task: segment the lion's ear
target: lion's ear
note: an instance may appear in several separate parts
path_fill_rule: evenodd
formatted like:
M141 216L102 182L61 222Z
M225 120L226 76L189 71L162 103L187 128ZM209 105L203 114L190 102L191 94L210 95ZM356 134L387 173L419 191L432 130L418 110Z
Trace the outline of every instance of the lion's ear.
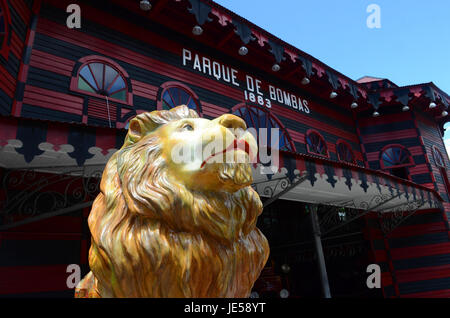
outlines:
M153 121L149 113L142 113L131 120L130 123L127 135L124 142L123 146L127 146L135 143L145 136L149 133L155 130L159 125Z

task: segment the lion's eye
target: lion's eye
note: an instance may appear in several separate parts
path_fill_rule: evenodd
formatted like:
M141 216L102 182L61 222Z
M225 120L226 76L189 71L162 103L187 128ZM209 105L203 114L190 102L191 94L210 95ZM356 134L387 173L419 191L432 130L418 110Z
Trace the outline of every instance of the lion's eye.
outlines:
M193 126L190 124L185 124L182 128L185 130L192 131L194 130Z

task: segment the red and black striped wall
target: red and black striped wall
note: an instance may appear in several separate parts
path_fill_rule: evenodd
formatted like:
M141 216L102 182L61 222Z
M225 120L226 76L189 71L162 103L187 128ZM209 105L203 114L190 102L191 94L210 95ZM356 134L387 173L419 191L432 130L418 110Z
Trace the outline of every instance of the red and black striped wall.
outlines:
M7 27L7 39L3 45L5 47L0 47L1 51L6 54L0 54L0 115L10 115L12 110L14 100L16 96L16 89L20 72L22 61L26 52L27 35L31 21L32 9L32 3L28 0L1 0L0 5L6 19Z
M58 126L47 121L83 124L92 131L85 132L90 136L98 134L99 127L93 128L88 126L108 126L111 119L114 128L122 128L131 117L141 112L157 109L164 83L175 81L189 87L198 97L204 118L212 118L231 111L233 107L244 102L243 90L182 65L181 56L183 47L240 70L240 74L249 74L308 100L311 113L305 114L273 102L270 111L285 127L298 153L307 153L306 134L311 128L323 136L331 159L337 160L336 143L341 139L351 146L358 164L374 169L380 169L380 150L391 144L400 144L410 152L415 165L408 167L411 181L437 190L444 199L446 211L450 214L450 207L441 174L433 159L432 146L438 147L450 165L437 125L424 114L401 111L401 106L384 108L380 117L373 118L370 111L353 114L335 102L309 93L306 88L295 87L251 66L243 64L211 47L204 46L132 12L126 12L113 1L78 1L82 8L82 28L69 30L66 26L68 0L1 0L7 4L11 20L11 37L8 57L0 57L0 115L13 115L18 117L48 120L38 126ZM65 284L67 276L66 269L68 264L82 264L83 274L87 271L87 249L89 245L89 233L86 220L89 208L68 215L55 217L0 233L0 295L73 295ZM386 297L450 295L450 247L447 215L437 210L418 211L387 237L381 234L379 217L369 214L366 220L366 234L372 245L373 259L382 266L384 293ZM114 101L110 105L112 114L109 119L105 109L105 99L72 90L71 83L81 65L81 59L91 55L101 56L126 70L132 103ZM80 125L72 125L60 129L76 130ZM240 87L245 86L245 79L239 78ZM82 165L84 161L81 155L76 161ZM90 144L79 142L85 148ZM41 138L37 133L33 138Z
M381 266L382 274L382 284L385 297L448 297L450 293L449 285L450 277L450 247L448 230L441 211L437 210L425 210L417 212L406 220L398 227L385 237L380 229L380 220L375 213L370 213L366 218L367 226L365 230L366 237L371 243L375 262Z
M273 82L269 74L239 63L211 49L196 44L177 34L138 16L134 16L126 21L122 19L123 9L111 5L101 8L95 3L82 2L83 20L83 28L70 30L66 26L65 1L43 1L39 12L24 90L22 108L19 116L59 121L83 122L89 125L108 125L108 119L105 111L101 112L95 109L105 109L105 100L70 90L70 82L79 67L79 60L89 55L100 55L120 65L129 74L133 101L132 106L115 102L111 103L115 127L122 127L126 121L137 113L156 109L161 93L163 84L170 81L178 81L193 90L199 98L205 118L215 117L232 109L235 105L244 102L243 91L228 83L217 81L213 78L182 65L181 54L184 47L208 56L213 56L225 64L240 70L240 73L252 74L274 85L291 91L308 100L311 114L304 114L273 102L271 111L286 128L299 153L306 152L305 137L307 130L313 128L323 135L329 151L331 159L337 159L336 150L336 142L340 139L345 140L352 148L358 164L363 165L363 159L352 117L348 112L340 111L341 107L285 83ZM245 86L245 78L239 78L240 85ZM120 21L120 30L116 27Z
M57 216L34 223L17 227L12 231L5 231L0 233L0 279L0 297L37 297L48 296L57 297L61 296L72 297L74 290L67 287L66 282L70 273L66 273L68 265L73 264L81 265L82 274L87 274L86 251L86 245L89 245L85 232L86 220L82 216L82 210L63 216Z
M414 118L412 112L402 112L400 103L398 106L388 107L383 108L381 117L372 117L370 110L362 112L358 114L358 121L362 147L366 157L368 168L376 170L383 170L380 162L382 149L390 145L400 145L406 148L413 160L413 165L408 167L409 177L412 182L434 188L433 181L431 177L429 168L427 164L425 151L420 141L420 136L415 124Z
M366 230L367 238L371 241L375 262L381 266L383 291L386 297L446 297L450 292L449 286L450 278L450 253L448 213L449 209L448 198L441 179L435 177L440 173L432 158L432 146L437 144L442 153L446 154L438 126L427 115L416 112L405 112L401 111L402 105L382 108L382 115L376 118L372 117L369 110L359 114L358 125L361 141L361 145L365 154L367 166L372 169L381 169L380 158L382 149L390 145L400 145L406 148L411 155L414 164L408 168L409 178L414 182L428 187L438 191L444 200L444 208L446 212L438 210L427 210L417 212L408 218L386 237L381 233L380 220L377 215L371 214L366 218L367 226Z
M446 211L450 213L449 205L450 199L448 191L445 184L443 173L435 161L433 153L433 146L438 149L444 160L446 167L450 167L450 161L443 141L443 137L438 126L432 118L422 113L416 113L415 115L418 129L424 147L426 152L426 159L437 191L446 202ZM447 168L446 172L448 180L450 178L450 173Z
M0 232L0 297L73 297L74 290L67 285L67 279L72 272L67 272L68 266L72 264L80 265L81 277L89 271L87 257L90 244L90 234L87 224L87 217L91 208L85 208L77 211L14 227ZM0 195L2 206L8 193L10 202L14 199L14 194L21 193L24 205L37 203L43 208L39 211L45 210L46 205L51 205L53 201L44 199L34 200L42 194L44 198L56 193L70 200L77 200L77 191L81 186L81 178L71 179L64 178L64 182L56 182L51 174L38 173L26 175L26 182L13 182L7 189L3 189ZM3 180L20 180L21 171L13 172L0 167L0 176ZM9 219L8 222L14 223L36 215L16 215L13 209L10 214L1 216ZM29 185L37 182L44 184L43 180L48 180L48 184L38 191L34 188L29 189ZM4 179L6 173L16 174Z

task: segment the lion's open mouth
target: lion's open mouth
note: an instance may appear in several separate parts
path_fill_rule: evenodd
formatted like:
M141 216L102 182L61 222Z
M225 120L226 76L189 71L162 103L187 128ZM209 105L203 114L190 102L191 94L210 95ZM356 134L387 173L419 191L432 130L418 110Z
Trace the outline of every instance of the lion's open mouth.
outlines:
M249 143L248 142L242 139L239 140L235 139L233 143L231 143L228 147L221 151L213 154L211 155L202 162L201 167L202 168L203 168L207 161L216 156L219 155L223 154L231 150L242 150L246 152L250 159L251 158L253 154L252 154Z

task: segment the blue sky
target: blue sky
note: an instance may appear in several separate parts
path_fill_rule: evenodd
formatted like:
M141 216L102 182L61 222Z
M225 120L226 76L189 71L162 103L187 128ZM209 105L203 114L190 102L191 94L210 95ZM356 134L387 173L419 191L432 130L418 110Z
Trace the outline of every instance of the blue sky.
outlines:
M374 0L370 1L360 0L320 0L316 1L306 0L215 0L220 4L259 26L285 41L313 56L330 66L355 80L366 75L390 79L399 86L423 83L432 81L449 95L450 93L450 20L447 16L450 12L450 0ZM366 21L369 14L365 11L370 4L376 4L380 7L381 28L368 29ZM448 151L450 154L450 122L445 136Z

